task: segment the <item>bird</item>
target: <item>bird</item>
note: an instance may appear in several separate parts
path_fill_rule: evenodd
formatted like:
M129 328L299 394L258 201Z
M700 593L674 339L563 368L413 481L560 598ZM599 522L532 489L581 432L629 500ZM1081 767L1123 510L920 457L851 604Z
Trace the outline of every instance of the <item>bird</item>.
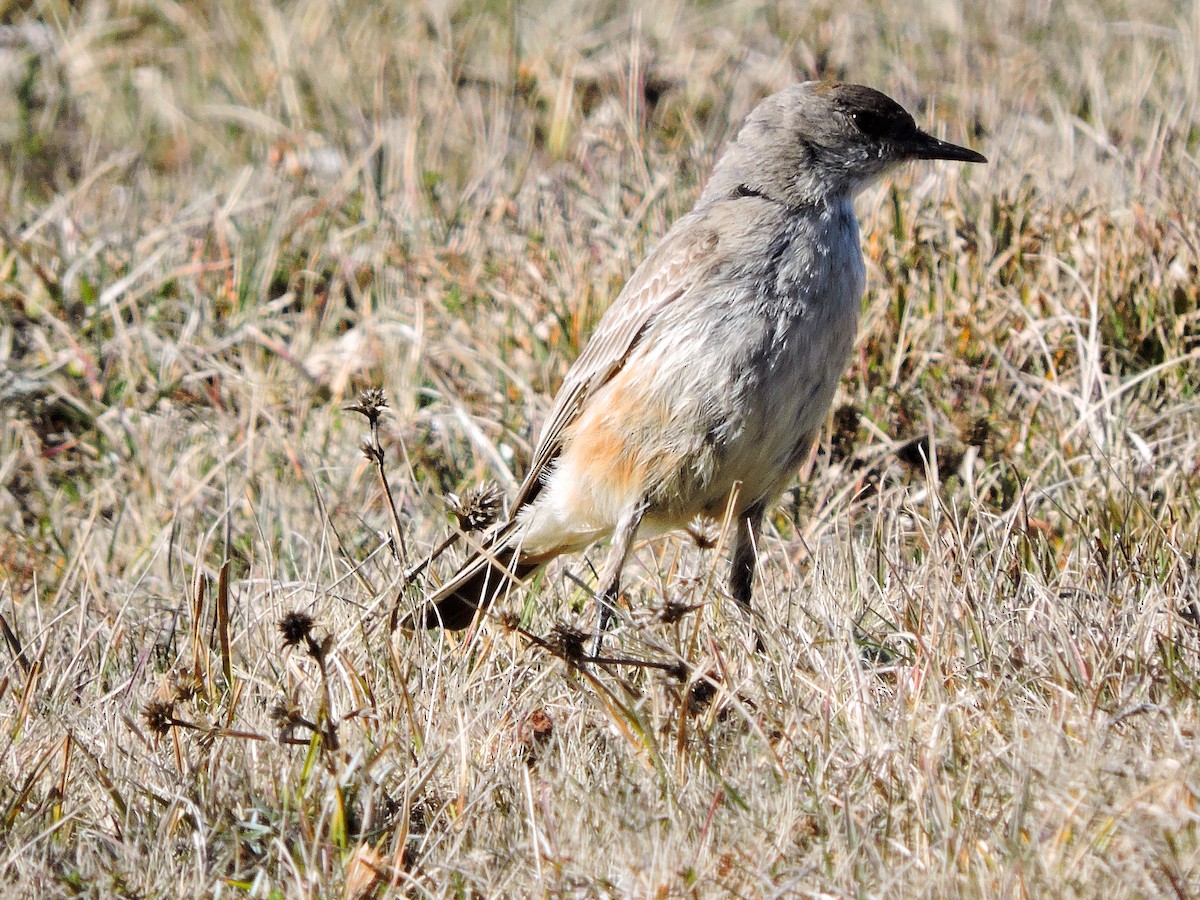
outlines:
M984 155L925 133L901 105L880 91L858 84L812 81L789 85L759 102L719 158L694 207L677 220L626 283L565 375L508 516L477 542L475 550L410 619L430 628L464 629L488 606L555 558L609 537L612 541L598 578L597 621L591 656L598 659L620 589L621 572L637 538L686 528L698 518L721 519L731 512L735 524L728 588L734 600L749 615L762 519L803 462L822 428L854 344L865 275L854 197L901 163L920 159L986 163Z

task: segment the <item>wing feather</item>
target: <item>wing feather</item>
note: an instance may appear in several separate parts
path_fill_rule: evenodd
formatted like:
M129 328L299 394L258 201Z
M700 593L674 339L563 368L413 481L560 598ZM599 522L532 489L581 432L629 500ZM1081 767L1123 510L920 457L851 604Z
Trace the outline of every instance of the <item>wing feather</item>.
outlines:
M512 511L512 516L537 496L547 471L562 450L564 434L591 396L619 372L651 322L666 308L703 283L714 264L718 242L717 233L703 225L703 218L694 212L678 223L655 250L639 267L601 320L589 342L565 376L532 458L530 469L518 492Z

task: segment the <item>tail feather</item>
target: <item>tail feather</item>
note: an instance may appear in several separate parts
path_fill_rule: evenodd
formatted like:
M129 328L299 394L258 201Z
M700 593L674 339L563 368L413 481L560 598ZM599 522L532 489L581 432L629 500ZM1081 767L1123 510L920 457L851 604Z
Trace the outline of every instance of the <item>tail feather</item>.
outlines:
M545 564L546 560L530 558L507 544L515 529L509 527L500 529L486 541L485 546L466 561L456 575L438 589L424 613L423 620L425 629L442 628L461 631L470 625L479 609L485 609L494 601Z

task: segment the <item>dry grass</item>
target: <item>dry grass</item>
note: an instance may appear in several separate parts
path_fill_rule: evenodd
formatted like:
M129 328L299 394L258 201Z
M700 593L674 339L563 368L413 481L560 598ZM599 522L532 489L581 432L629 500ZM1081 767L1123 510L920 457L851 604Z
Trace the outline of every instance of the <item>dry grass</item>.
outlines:
M0 189L0 891L33 895L380 895L389 883L411 894L1193 895L1200 880L1200 681L1200 198L1200 3L933 4L900 17L885 3L681 5L486 4L47 2L0 28ZM520 477L555 384L636 262L691 201L723 137L760 95L813 74L870 82L905 100L923 122L990 155L989 168L916 167L861 200L869 278L859 349L819 456L767 525L760 594L768 648L758 657L722 590L726 561L673 537L637 549L614 652L665 666L574 669L541 643L561 620L590 622L590 556L568 559L510 602L524 630L493 620L467 641L387 632L403 571L451 533L445 493ZM389 397L379 436L400 528L395 528L355 397L375 384ZM404 610L420 603L424 574L404 594Z

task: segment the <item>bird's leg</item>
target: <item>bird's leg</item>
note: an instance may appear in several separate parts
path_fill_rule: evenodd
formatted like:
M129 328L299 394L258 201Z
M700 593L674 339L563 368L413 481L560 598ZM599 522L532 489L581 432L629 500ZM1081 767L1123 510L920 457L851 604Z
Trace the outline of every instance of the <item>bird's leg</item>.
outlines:
M757 562L757 540L765 510L765 502L761 500L754 504L738 519L732 558L732 566L730 578L730 589L733 596L749 619L750 618L752 589ZM764 648L761 636L755 627L756 651L761 653Z
M598 608L598 626L593 645L592 656L599 657L602 647L603 635L614 614L614 605L618 597L621 572L630 552L645 511L645 503L639 503L624 512L618 522L612 536L610 550L602 570L599 584L600 590L597 598Z

